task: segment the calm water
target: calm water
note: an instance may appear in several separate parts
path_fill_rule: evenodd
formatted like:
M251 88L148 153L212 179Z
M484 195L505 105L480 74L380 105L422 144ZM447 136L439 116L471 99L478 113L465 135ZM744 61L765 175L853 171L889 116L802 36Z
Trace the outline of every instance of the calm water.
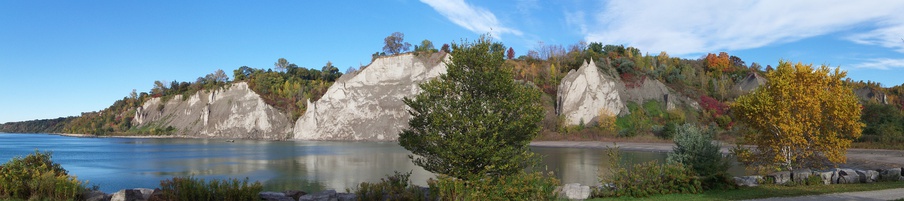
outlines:
M278 191L292 189L315 191L326 189L335 189L339 191L354 187L361 182L374 182L396 171L405 172L412 171L411 181L418 185L426 186L426 180L434 175L413 164L408 158L409 152L395 143L363 142L279 141L237 140L231 143L221 139L145 139L123 138L80 138L41 134L0 134L0 162L4 163L14 156L24 156L37 150L53 152L53 160L59 163L73 175L77 175L80 180L87 180L109 193L125 188L154 188L159 186L159 181L177 176L194 176L200 178L246 178L263 183L265 190ZM600 168L609 168L603 149L557 148L533 147L533 151L543 156L543 166L549 170L554 170L563 183L598 184L597 173ZM634 162L644 162L652 160L664 160L666 154L655 152L623 152L623 157ZM743 171L735 168L734 172Z

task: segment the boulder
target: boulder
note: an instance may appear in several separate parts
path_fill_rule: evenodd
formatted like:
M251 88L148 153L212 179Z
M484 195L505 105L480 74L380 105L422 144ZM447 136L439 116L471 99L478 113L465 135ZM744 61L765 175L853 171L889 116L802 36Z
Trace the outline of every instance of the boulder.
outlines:
M834 183L833 180L835 173L835 171L818 171L814 173L820 176L822 181L825 185L828 185Z
M582 186L581 184L577 183L569 183L571 184L566 184L562 187L560 192L561 192L564 198L574 200L583 200L589 198L590 194L590 187L588 186Z
M337 196L337 201L357 201L357 195L353 193L338 193Z
M855 170L855 171L858 175L860 178L860 183L872 183L878 181L878 177L879 175L878 171L872 170Z
M591 59L589 63L584 63L579 69L570 71L561 81L558 87L557 96L557 104L556 113L564 117L566 125L579 125L581 122L586 123L591 123L598 119L603 109L610 115L618 115L623 111L627 112L626 107L619 93L620 81L600 72L594 61Z
M904 177L902 177L902 173L901 168L889 168L891 169L886 169L881 171L879 177L880 180L885 181L899 181L904 180Z
M768 174L767 176L768 178L772 178L775 184L785 184L790 181L791 181L791 172L787 171L780 171L782 172L777 172Z
M83 197L87 201L109 201L112 199L112 195L104 193L104 192L96 190L92 191L91 191L84 194Z
M754 187L759 185L760 180L763 180L762 176L745 176L741 177L734 177L734 182L735 180L736 185L740 186L749 187Z
M844 184L859 183L860 181L860 177L856 172L855 170L851 169L837 169L836 173L835 174L835 182L833 183L840 184Z
M313 102L307 101L306 112L296 121L293 133L296 140L349 140L372 141L395 141L402 129L407 128L410 115L402 99L406 97L412 97L420 92L419 84L435 78L446 72L446 67L443 61L452 58L441 52L433 54L424 54L417 56L413 54L403 54L378 58L365 68L354 73L345 74L329 87L320 99Z
M791 177L794 182L805 182L812 174L813 176L813 171L809 169L803 169L799 170L796 170L792 171Z
M285 193L279 192L260 192L259 195L261 200L268 201L294 201L296 200L291 197L287 196Z
M285 190L287 191L283 191L283 192L286 196L294 198L293 199L293 200L297 200L302 196L307 194L307 193L303 191L293 190Z
M299 198L299 201L333 201L338 200L337 192L334 190L327 190L323 191L311 194L304 195Z
M155 191L155 189L141 188L136 188L132 189L124 189L117 192L112 195L111 201L144 201L148 200Z

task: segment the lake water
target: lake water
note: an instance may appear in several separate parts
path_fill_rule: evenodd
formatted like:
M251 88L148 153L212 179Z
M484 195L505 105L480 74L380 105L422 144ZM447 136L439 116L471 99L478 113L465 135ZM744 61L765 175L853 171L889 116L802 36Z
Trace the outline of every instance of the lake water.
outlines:
M293 189L310 192L328 189L343 191L347 188L353 188L361 182L376 182L395 171L412 172L411 181L418 185L426 186L426 180L435 176L413 164L408 157L409 152L394 142L354 142L237 140L230 142L220 139L149 139L127 138L81 138L42 134L0 134L0 164L16 156L24 156L36 150L53 152L53 160L63 166L69 173L100 187L102 191L110 193L126 188L157 188L160 181L177 176L192 176L205 179L248 178L253 181L260 181L268 191L279 191ZM596 185L598 170L610 168L604 149L531 147L533 151L543 156L543 167L554 172L563 183L581 183L587 185ZM623 158L636 162L644 162L652 160L664 160L666 154L658 152L636 152L622 151ZM744 171L736 167L731 172Z

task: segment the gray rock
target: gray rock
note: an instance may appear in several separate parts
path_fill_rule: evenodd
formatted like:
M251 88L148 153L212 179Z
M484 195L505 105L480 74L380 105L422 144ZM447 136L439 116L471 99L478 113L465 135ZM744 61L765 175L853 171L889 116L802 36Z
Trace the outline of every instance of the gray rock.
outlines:
M293 190L285 190L287 191L283 191L283 192L286 196L294 198L293 199L293 200L297 200L302 196L307 194L307 193L303 191Z
M294 201L296 200L291 197L287 196L285 193L279 192L260 192L259 195L261 199L261 200L268 201Z
M566 125L579 125L582 121L585 123L595 122L598 118L601 110L605 110L612 115L618 115L623 111L627 111L624 103L619 93L619 88L622 84L617 79L601 73L593 60L588 63L584 63L579 69L570 71L561 81L558 87L556 112L564 117Z
M140 188L136 188L134 189L124 189L117 192L112 195L111 201L146 201L155 191L154 189Z
M792 171L792 180L795 182L805 182L812 174L813 176L813 171L809 169L803 169L799 170L796 170Z
M826 185L832 184L834 180L833 180L835 173L835 171L818 171L814 173L818 175L821 177L822 182Z
M741 177L734 177L734 182L735 180L736 185L740 186L749 187L754 187L759 185L759 181L762 180L762 176L745 176Z
M836 174L837 179L835 183L840 184L846 184L859 183L860 181L860 176L852 169L837 169Z
M878 178L879 174L877 171L873 170L855 170L855 171L858 175L860 178L860 183L872 183L878 181Z
M768 178L772 178L776 185L777 184L785 184L790 181L791 181L791 172L787 171L780 171L782 172L777 172L768 174L767 176Z
M84 194L83 197L84 197L86 201L109 201L112 199L112 195L104 193L104 192L94 190L96 191L91 191Z
M337 191L333 190L326 190L324 191L323 191L311 194L304 195L299 198L299 201L338 201Z
M337 200L340 201L357 201L357 195L352 193L338 193L337 196Z
M418 84L434 78L446 72L446 66L442 61L452 58L443 53L437 53L429 55L416 56L412 54L403 54L378 58L368 66L355 73L345 74L336 81L319 100L313 102L307 101L307 110L295 123L294 138L300 140L357 140L380 141L393 141L397 139L401 129L406 128L410 116L406 106L402 101L402 97L411 97L420 92Z
M562 188L560 192L562 192L564 198L569 199L575 200L576 199L581 200L589 198L590 194L590 187L588 186L582 186L581 184L577 183L571 183L569 184L565 184Z
M885 181L897 181L904 180L904 178L901 173L902 173L901 168L889 168L891 169L886 169L881 171L879 177L880 180Z

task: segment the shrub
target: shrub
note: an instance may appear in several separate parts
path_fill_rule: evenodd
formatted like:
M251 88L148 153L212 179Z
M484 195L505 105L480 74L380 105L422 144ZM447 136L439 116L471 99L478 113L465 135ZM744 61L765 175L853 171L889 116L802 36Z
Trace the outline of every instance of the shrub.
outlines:
M360 184L355 192L359 200L425 200L426 197L419 187L413 185L408 181L412 172L405 173L395 172L394 175L387 175L387 177L382 179L380 183L373 183L363 182Z
M53 154L49 152L40 153L36 150L33 154L30 154L23 158L15 157L8 162L0 166L0 198L26 199L72 200L76 199L80 193L86 191L85 185L87 182L78 181L76 177L68 175L68 172L60 164L54 163L51 159Z
M609 171L608 177L601 177L600 180L604 187L596 190L593 197L620 197L624 196L637 197L645 197L662 194L687 193L701 193L703 188L701 181L696 178L692 170L680 163L668 164L661 164L656 161L653 161L627 166L622 165L618 148L609 148L608 151L610 162L613 166ZM599 175L608 175L602 173Z
M431 200L534 200L554 200L556 196L555 190L560 182L553 176L552 172L545 174L538 172L529 173L521 172L520 173L511 175L498 175L478 177L472 177L467 180L459 179L443 175L439 175L436 180L432 179L428 180L430 190Z
M677 128L677 131L674 137L675 147L668 155L667 161L671 163L680 163L687 167L691 168L695 174L701 176L708 189L726 187L730 187L732 183L727 171L730 166L729 161L724 158L721 153L721 145L713 143L713 134L710 132L705 132L696 126L689 124L685 124Z
M611 133L615 132L617 128L616 121L617 116L612 112L605 108L601 108L598 114L598 118L597 125L600 129L601 130L606 133Z
M176 177L161 181L160 185L161 189L161 200L195 200L199 201L206 200L214 200L218 201L223 200L258 200L263 187L260 182L249 183L248 177L241 181L234 178L221 180L213 179L206 183L204 179L195 178L191 177Z

